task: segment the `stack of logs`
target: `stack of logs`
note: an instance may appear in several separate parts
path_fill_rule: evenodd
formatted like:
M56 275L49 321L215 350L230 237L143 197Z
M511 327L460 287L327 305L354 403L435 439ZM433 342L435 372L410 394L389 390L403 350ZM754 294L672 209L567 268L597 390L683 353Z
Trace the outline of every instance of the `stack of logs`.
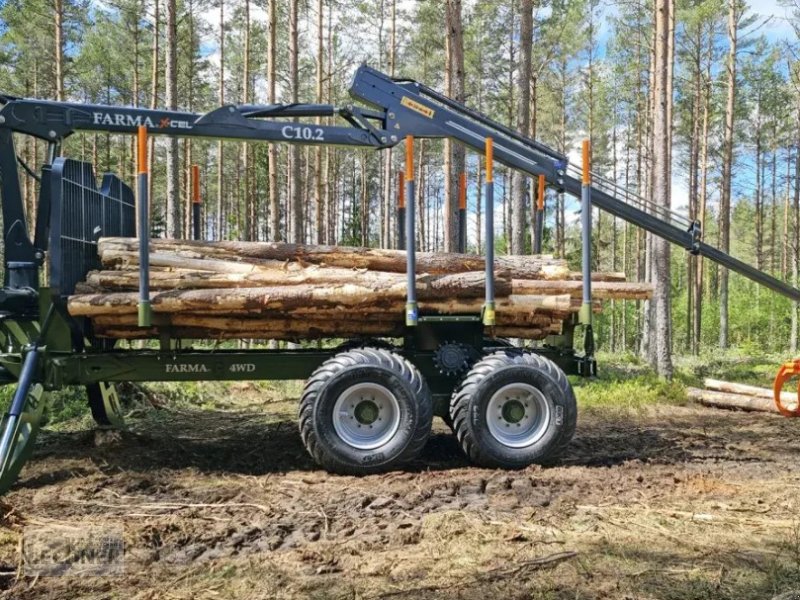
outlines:
M139 264L137 240L128 238L102 238L97 245L103 270L91 271L69 299L68 308L71 315L90 317L98 336L131 339L157 336L162 329L184 338L250 338L287 340L343 337L403 335L406 292L406 255L401 251L342 247L231 241L209 242L157 239L150 241L150 275L153 327L137 327ZM581 274L569 270L565 261L548 256L499 256L495 264L496 320L495 335L537 340L561 331L562 322L581 307ZM484 299L484 258L465 254L417 253L417 289L420 314L480 314ZM594 309L599 311L601 299L649 299L651 285L625 282L624 273L594 273L593 282Z

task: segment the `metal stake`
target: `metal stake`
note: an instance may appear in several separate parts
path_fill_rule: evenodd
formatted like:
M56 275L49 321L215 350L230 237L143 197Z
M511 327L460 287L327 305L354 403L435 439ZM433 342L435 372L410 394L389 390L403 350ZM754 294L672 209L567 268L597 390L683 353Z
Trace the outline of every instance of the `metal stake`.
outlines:
M397 221L397 248L403 250L406 248L405 230L406 224L405 187L405 179L403 171L398 171L398 198Z
M406 226L407 280L406 326L416 326L418 322L418 310L415 287L416 283L415 228L415 217L414 196L415 188L414 173L413 136L406 136Z
M535 217L535 226L533 242L533 254L542 254L543 233L545 200L545 175L539 175L538 180L537 199Z
M201 207L200 184L200 174L198 165L192 165L192 211L193 233L193 239L198 241L201 240Z
M493 160L493 143L492 138L486 138L485 145L486 174L485 189L485 245L486 249L485 258L485 301L483 309L483 326L493 327L495 323L495 301L494 278L494 221L493 217L494 203Z
M138 308L138 326L143 327L150 327L152 313L150 301L149 278L149 240L150 236L149 219L147 152L147 131L145 126L138 126L138 173L137 177L138 191L138 223L139 245L139 280L140 290Z
M588 139L583 141L583 171L581 197L582 249L583 300L579 316L580 322L585 325L584 346L584 359L589 367L587 374L591 374L593 361L594 348L591 281L592 274L591 265L592 208L591 193L591 164L590 143Z
M467 245L467 212L466 208L467 190L467 184L466 173L462 172L459 177L459 189L458 232L458 251L465 254Z

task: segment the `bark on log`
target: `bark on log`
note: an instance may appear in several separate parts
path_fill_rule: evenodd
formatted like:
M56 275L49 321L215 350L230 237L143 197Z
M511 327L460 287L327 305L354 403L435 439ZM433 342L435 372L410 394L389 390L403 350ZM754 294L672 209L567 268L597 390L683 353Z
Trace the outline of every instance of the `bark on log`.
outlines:
M750 411L778 413L774 400L756 396L736 394L731 393L707 390L696 388L688 388L687 393L690 398L695 400L706 406L719 408L734 409Z
M772 389L725 381L706 378L704 381L704 385L707 390L730 393L747 396L753 396L761 398L766 398L774 401L774 394ZM798 397L796 392L785 391L781 393L781 400L786 406L796 402Z
M653 286L649 283L605 281L592 282L592 292L593 298L605 300L610 299L619 299L642 300L649 299L652 295ZM513 279L512 284L512 294L569 294L574 298L582 298L583 281L562 281Z
M240 310L283 313L302 309L309 313L341 307L350 308L355 318L360 310L374 308L393 310L405 297L405 289L388 288L383 290L346 284L337 286L317 286L303 285L280 287L162 291L151 296L152 311L160 313L196 312L223 313ZM129 313L137 310L138 294L131 292L102 294L74 295L68 298L68 311L74 316L86 316ZM541 308L560 311L568 311L573 307L569 296L518 295L500 299L496 302L497 312L520 313L532 313ZM484 302L482 298L458 299L421 301L419 309L446 314L479 313Z
M392 273L313 266L307 269L291 270L262 270L245 273L226 273L182 269L170 270L156 269L150 272L150 289L155 290L247 288L307 285L317 285L327 287L334 285L350 284L378 290L391 290L398 293L406 290L406 276ZM417 277L417 294L420 299L447 298L455 296L468 298L483 297L485 293L485 278L483 272L466 272L446 275L434 275L422 274ZM90 271L85 282L76 286L76 294L88 294L139 290L139 271ZM495 287L497 296L507 296L511 294L511 279L509 273L500 271L495 279Z
M152 239L151 244L151 264L153 264L152 255L163 256L170 253L183 259L216 260L258 265L271 267L276 262L298 261L301 265L313 264L344 268L356 268L387 272L404 273L406 269L406 255L404 251L364 248L291 244L260 242L237 242L233 241L201 242L186 240ZM509 271L512 277L527 279L565 279L570 273L564 260L545 255L541 256L496 256L495 269ZM484 258L474 255L447 253L423 253L416 254L418 272L432 274L449 274L484 270ZM98 251L104 266L115 266L123 262L132 265L138 264L138 241L134 238L101 238L98 244Z
M153 326L148 328L137 328L135 315L122 315L115 318L106 317L94 319L95 335L123 339L139 339L157 336L162 329L169 331L171 335L186 338L232 339L236 338L289 340L358 337L368 335L383 337L397 337L403 334L403 323L399 319L392 322L372 321L330 321L216 317L180 315L158 315ZM536 327L495 327L495 335L507 337L522 337L526 339L541 339L554 330L552 325L546 328Z

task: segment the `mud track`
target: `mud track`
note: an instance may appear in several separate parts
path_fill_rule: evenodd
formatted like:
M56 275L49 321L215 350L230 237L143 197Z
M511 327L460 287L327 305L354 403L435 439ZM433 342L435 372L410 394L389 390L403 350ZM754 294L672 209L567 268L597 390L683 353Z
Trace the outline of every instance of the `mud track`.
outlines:
M329 475L317 469L302 448L294 419L295 403L277 403L261 411L154 411L132 425L131 432L45 432L17 487L5 499L0 555L0 598L464 598L765 598L800 587L800 471L797 467L800 445L797 423L777 417L685 407L658 407L635 413L583 412L576 440L558 467L510 472L475 469L466 463L449 431L439 422L422 459L407 471L360 478ZM54 524L122 526L126 548L123 573L103 577L67 576L34 578L17 575L22 528Z

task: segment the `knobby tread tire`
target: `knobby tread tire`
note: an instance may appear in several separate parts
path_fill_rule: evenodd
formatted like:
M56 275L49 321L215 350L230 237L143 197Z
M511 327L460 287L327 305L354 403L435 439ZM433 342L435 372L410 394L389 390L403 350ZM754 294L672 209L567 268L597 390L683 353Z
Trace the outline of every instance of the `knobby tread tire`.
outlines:
M495 468L522 468L533 462L503 460L482 445L476 437L476 432L469 422L470 412L475 397L486 378L504 368L520 366L532 367L551 380L565 400L563 423L558 434L547 449L545 455L535 461L539 464L548 464L563 452L574 436L577 419L577 408L574 393L565 374L557 365L547 358L528 352L509 350L496 352L485 357L474 365L453 393L450 405L450 414L454 430L460 446L473 463L483 466Z
M417 369L403 357L383 348L366 347L349 350L336 355L324 362L309 378L302 393L299 409L299 426L301 438L305 447L316 462L328 471L343 474L361 475L386 471L412 460L420 454L430 436L433 414L433 404L431 394L425 381ZM390 373L400 379L410 392L414 404L411 408L416 414L413 431L401 449L384 460L368 463L359 463L337 453L325 444L318 428L332 426L315 419L315 408L329 385L337 376L354 367L370 367Z

